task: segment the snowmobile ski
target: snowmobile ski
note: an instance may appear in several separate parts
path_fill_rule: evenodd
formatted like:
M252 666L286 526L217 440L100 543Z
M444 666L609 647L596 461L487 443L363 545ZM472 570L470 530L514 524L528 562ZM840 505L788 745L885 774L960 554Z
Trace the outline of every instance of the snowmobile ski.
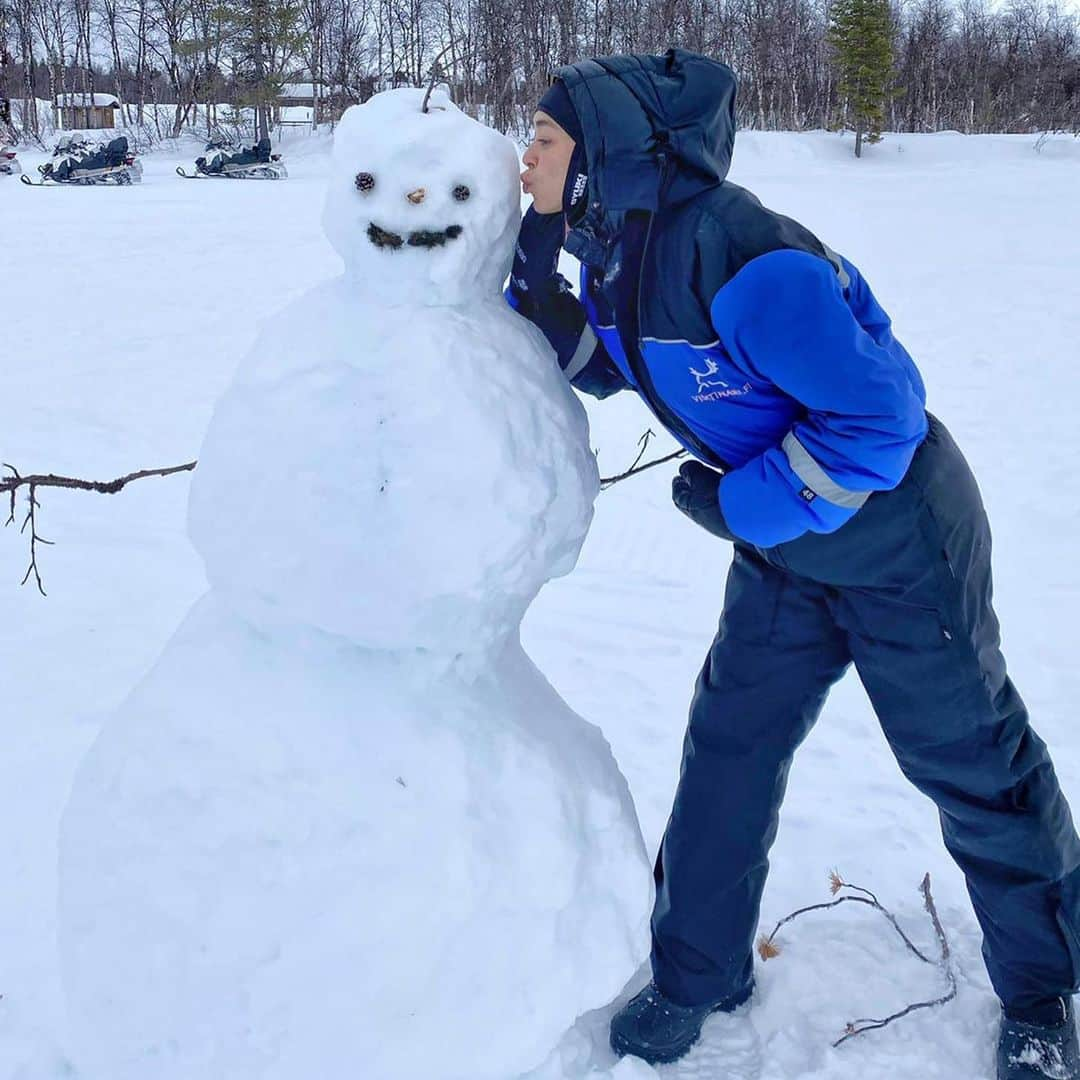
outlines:
M176 173L186 179L265 179L274 180L287 178L288 174L284 165L276 163L261 163L235 166L225 165L220 171L208 172L199 170L194 173L187 173L182 166L177 166Z
M140 182L142 174L141 164L135 162L134 166L109 167L100 169L77 172L62 180L54 178L51 174L44 174L42 180L35 182L25 173L20 174L20 180L29 186L52 186L56 187L69 186L125 186Z

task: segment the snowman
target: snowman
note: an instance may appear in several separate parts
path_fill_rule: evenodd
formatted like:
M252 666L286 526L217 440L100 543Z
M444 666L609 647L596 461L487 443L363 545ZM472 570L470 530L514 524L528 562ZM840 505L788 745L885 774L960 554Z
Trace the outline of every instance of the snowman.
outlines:
M60 945L73 1055L85 1080L495 1080L560 1074L576 1019L614 1000L645 958L652 878L627 786L601 733L570 710L521 649L521 618L542 584L574 567L599 485L584 415L541 336L501 299L519 217L516 152L510 140L465 116L442 94L396 89L348 111L337 129L323 226L345 269L270 320L214 413L191 490L188 527L210 583L142 683L107 721L77 775L60 830Z

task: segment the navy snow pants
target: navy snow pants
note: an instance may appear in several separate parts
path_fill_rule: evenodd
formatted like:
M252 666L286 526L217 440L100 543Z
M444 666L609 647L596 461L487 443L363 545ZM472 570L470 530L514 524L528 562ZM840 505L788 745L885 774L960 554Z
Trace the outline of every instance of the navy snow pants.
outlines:
M872 495L854 518L834 534L812 534L767 550L736 545L719 630L698 679L685 740L680 781L657 863L657 897L652 921L654 978L664 994L683 1004L742 1000L751 987L753 937L791 758L817 717L830 687L853 661L903 773L938 806L945 845L963 871L984 938L983 953L992 984L1005 1005L1017 1007L1076 991L1080 967L1080 843L1044 743L1030 727L1024 705L1006 672L991 600L990 531L974 477L943 424L931 417L929 433L897 489Z

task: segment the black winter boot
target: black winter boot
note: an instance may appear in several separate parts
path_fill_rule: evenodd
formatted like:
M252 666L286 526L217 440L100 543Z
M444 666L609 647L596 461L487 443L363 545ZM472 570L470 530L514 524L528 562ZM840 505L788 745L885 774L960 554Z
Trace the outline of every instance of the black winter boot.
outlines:
M1010 1015L1007 1010L1002 1017L997 1056L998 1080L1080 1080L1080 1053L1071 999L1053 999L1044 1009Z
M667 999L655 984L651 982L613 1017L610 1027L610 1046L617 1056L633 1055L651 1065L671 1063L684 1056L698 1040L704 1020L713 1012L732 1010L749 998L752 988L735 998L698 1006L684 1006Z

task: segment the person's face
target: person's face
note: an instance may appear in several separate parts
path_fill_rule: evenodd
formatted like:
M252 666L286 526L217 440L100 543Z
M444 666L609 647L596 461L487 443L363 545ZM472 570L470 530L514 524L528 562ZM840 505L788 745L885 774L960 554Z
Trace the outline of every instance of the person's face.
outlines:
M525 168L521 175L523 189L525 193L532 196L535 210L539 213L554 213L562 210L562 199L568 167L575 145L574 141L552 118L542 111L534 113L534 135L522 158Z

